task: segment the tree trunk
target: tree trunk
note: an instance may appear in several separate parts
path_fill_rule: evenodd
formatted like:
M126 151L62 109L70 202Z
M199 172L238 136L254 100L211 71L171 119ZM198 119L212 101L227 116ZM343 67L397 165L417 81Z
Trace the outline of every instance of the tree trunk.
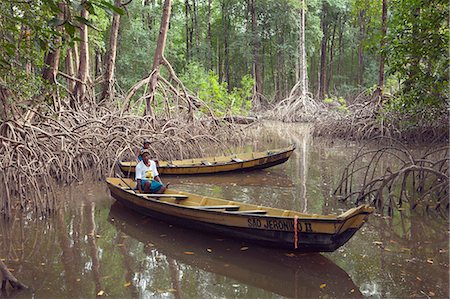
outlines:
M104 80L102 92L100 100L106 100L110 101L114 94L114 85L115 69L115 65L117 50L118 35L119 31L120 23L120 14L114 12L112 20L108 51L106 59L106 71L104 76ZM115 0L114 5L118 8L121 4L121 0Z
M358 17L359 33L358 57L358 85L362 86L363 84L364 62L364 55L363 42L365 39L365 33L366 29L365 20L365 10L361 10Z
M385 73L384 75L385 54L384 51L386 42L387 26L387 16L388 4L388 0L382 0L382 16L381 31L380 54L379 70L378 77L378 85L376 91L375 89L374 97L382 97L383 94L384 84Z
M211 4L212 0L208 0L208 11L207 16L208 20L207 35L208 59L208 65L210 70L213 70L212 53L212 49L211 22Z
M318 96L320 100L324 99L326 92L326 78L327 78L326 74L327 64L327 52L328 30L328 25L326 21L326 16L327 14L326 5L324 1L322 8L322 16L321 25L323 33L323 35L321 43L320 61L319 82L319 91Z
M326 51L327 53L327 37L324 36L322 39L321 44L320 68L319 75L319 99L324 99L326 93L325 88L326 90L326 72L327 56Z
M329 47L329 64L328 62L329 67L327 72L328 76L327 77L326 88L326 92L329 92L332 79L333 75L333 61L334 55L333 57L334 51L335 37L337 24L339 19L339 18L338 16L338 20L335 21L333 25L333 30Z
M101 76L103 72L102 63L102 56L101 52L99 48L96 48L95 51L95 77L93 78L97 78Z
M56 84L56 77L58 70L60 55L60 48L58 47L57 49L51 50L45 55L44 62L45 65L43 69L42 74L43 79L47 81L52 84ZM59 40L59 38L56 39Z
M157 82L157 79L159 75L160 66L163 60L166 41L169 23L170 18L171 6L172 0L165 0L164 3L161 21L158 40L157 43L153 63L153 74L150 81L149 86L149 95L146 99L146 105L145 114L152 115L151 105L153 101Z
M44 59L44 67L42 73L43 79L53 84L57 83L56 82L56 76L58 72L59 63L60 57L60 50L61 38L57 36L54 40L54 48L49 50ZM64 18L64 10L65 6L62 2L57 4L60 11L58 12L57 19L62 21ZM60 31L62 30L60 26L58 26L57 30Z
M252 69L253 75L255 82L253 89L252 105L253 110L259 110L261 107L261 101L260 97L262 93L262 88L260 67L259 54L259 49L260 45L259 36L256 28L257 24L256 15L256 3L255 5L256 0L250 0L251 23L251 27L253 40L253 65Z
M305 0L301 0L300 17L300 21L299 52L299 74L300 90L302 99L304 100L308 91L307 82L307 64L305 44L305 11L306 7Z
M86 24L82 23L80 26L80 46L78 74L77 76L80 81L81 82L77 81L75 87L75 97L79 100L79 104L83 102L86 96L86 87L87 81L89 77L89 60L88 37L88 28ZM81 17L88 20L88 12L84 4L81 11Z
M74 68L76 74L78 71L80 58L79 57L79 47L77 42L75 41L72 48L73 52L73 56Z
M196 2L198 0L193 0L193 21L192 25L193 29L193 33L195 37L195 51L198 59L199 56L200 58L200 39L199 35L198 16L198 11L197 6L198 6Z
M226 0L222 0L222 18L224 38L224 66L225 70L224 75L225 76L224 81L227 82L227 86L228 92L231 92L230 75L229 57L228 38L229 38L228 33L228 9L226 6Z
M339 30L338 45L339 53L337 67L336 74L338 75L338 79L336 81L336 84L340 85L341 83L341 79L339 79L341 77L341 73L342 61L344 51L343 44L343 38L344 26L345 22L344 18L341 18L341 20Z
M73 48L67 48L66 52L65 61L65 70L66 74L70 77L74 77L73 54ZM68 78L67 81L67 86L69 91L72 93L75 85L74 81Z
M186 63L189 63L190 57L190 46L189 31L190 33L189 24L189 13L190 9L189 0L185 0L185 25L186 33L185 31L186 47Z

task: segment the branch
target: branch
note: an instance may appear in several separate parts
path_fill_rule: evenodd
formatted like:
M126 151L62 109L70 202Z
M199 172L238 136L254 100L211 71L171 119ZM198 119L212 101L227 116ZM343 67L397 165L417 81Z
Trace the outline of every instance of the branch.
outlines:
M14 289L27 289L28 287L16 279L9 270L2 260L0 260L0 271L2 275L2 284L1 289L5 291L8 281Z

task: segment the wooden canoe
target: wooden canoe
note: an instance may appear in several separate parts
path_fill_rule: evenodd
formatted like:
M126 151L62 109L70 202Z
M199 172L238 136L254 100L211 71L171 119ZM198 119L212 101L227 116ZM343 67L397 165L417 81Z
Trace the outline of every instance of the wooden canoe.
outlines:
M339 216L335 215L326 215L306 214L290 210L286 210L249 204L209 197L196 195L170 189L163 194L142 194L135 192L135 183L132 179L108 178L106 180L112 196L120 203L140 213L166 221L196 229L222 234L230 237L274 247L285 248L307 252L332 252L347 242L362 226L373 211L371 207L364 205L350 209Z
M231 280L241 284L250 285L290 298L362 298L362 294L346 272L325 256L315 253L310 254L296 253L287 250L257 246L253 244L247 244L228 238L219 238L214 234L198 233L185 227L168 224L164 222L142 216L118 203L114 203L111 207L108 219L113 226L120 232L146 246L141 246L144 255L155 255L155 250L169 258L190 266L191 272L200 270L219 275L227 281ZM326 288L319 288L322 284L326 284Z
M233 155L191 159L168 161L159 161L158 170L159 174L170 175L199 174L207 174L234 171L242 171L266 168L286 162L289 158L296 147L292 145L290 147L260 152L253 152ZM136 161L130 161L126 162L120 161L118 164L122 172L128 177L133 177L135 172Z

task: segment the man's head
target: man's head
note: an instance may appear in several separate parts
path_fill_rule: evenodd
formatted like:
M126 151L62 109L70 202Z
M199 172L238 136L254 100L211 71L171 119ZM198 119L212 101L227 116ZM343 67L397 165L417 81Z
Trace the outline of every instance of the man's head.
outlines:
M143 147L146 149L149 148L150 144L150 141L147 139L145 139L143 143Z
M150 158L150 152L147 150L145 149L143 150L141 155L143 160L145 161L143 162L147 162Z

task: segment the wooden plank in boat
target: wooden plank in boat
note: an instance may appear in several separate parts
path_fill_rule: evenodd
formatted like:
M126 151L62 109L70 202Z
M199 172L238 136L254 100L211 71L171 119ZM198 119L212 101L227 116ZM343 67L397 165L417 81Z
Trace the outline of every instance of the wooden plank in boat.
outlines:
M268 212L264 210L248 210L246 211L233 211L229 213L238 214L265 214Z
M183 199L187 199L188 197L187 195L175 194L153 194L139 193L135 193L139 196L146 197L159 197L170 198Z
M235 211L239 210L240 206L236 205L215 205L213 206L194 206L195 208L204 209L208 209L212 210L219 209L223 209L229 211Z

